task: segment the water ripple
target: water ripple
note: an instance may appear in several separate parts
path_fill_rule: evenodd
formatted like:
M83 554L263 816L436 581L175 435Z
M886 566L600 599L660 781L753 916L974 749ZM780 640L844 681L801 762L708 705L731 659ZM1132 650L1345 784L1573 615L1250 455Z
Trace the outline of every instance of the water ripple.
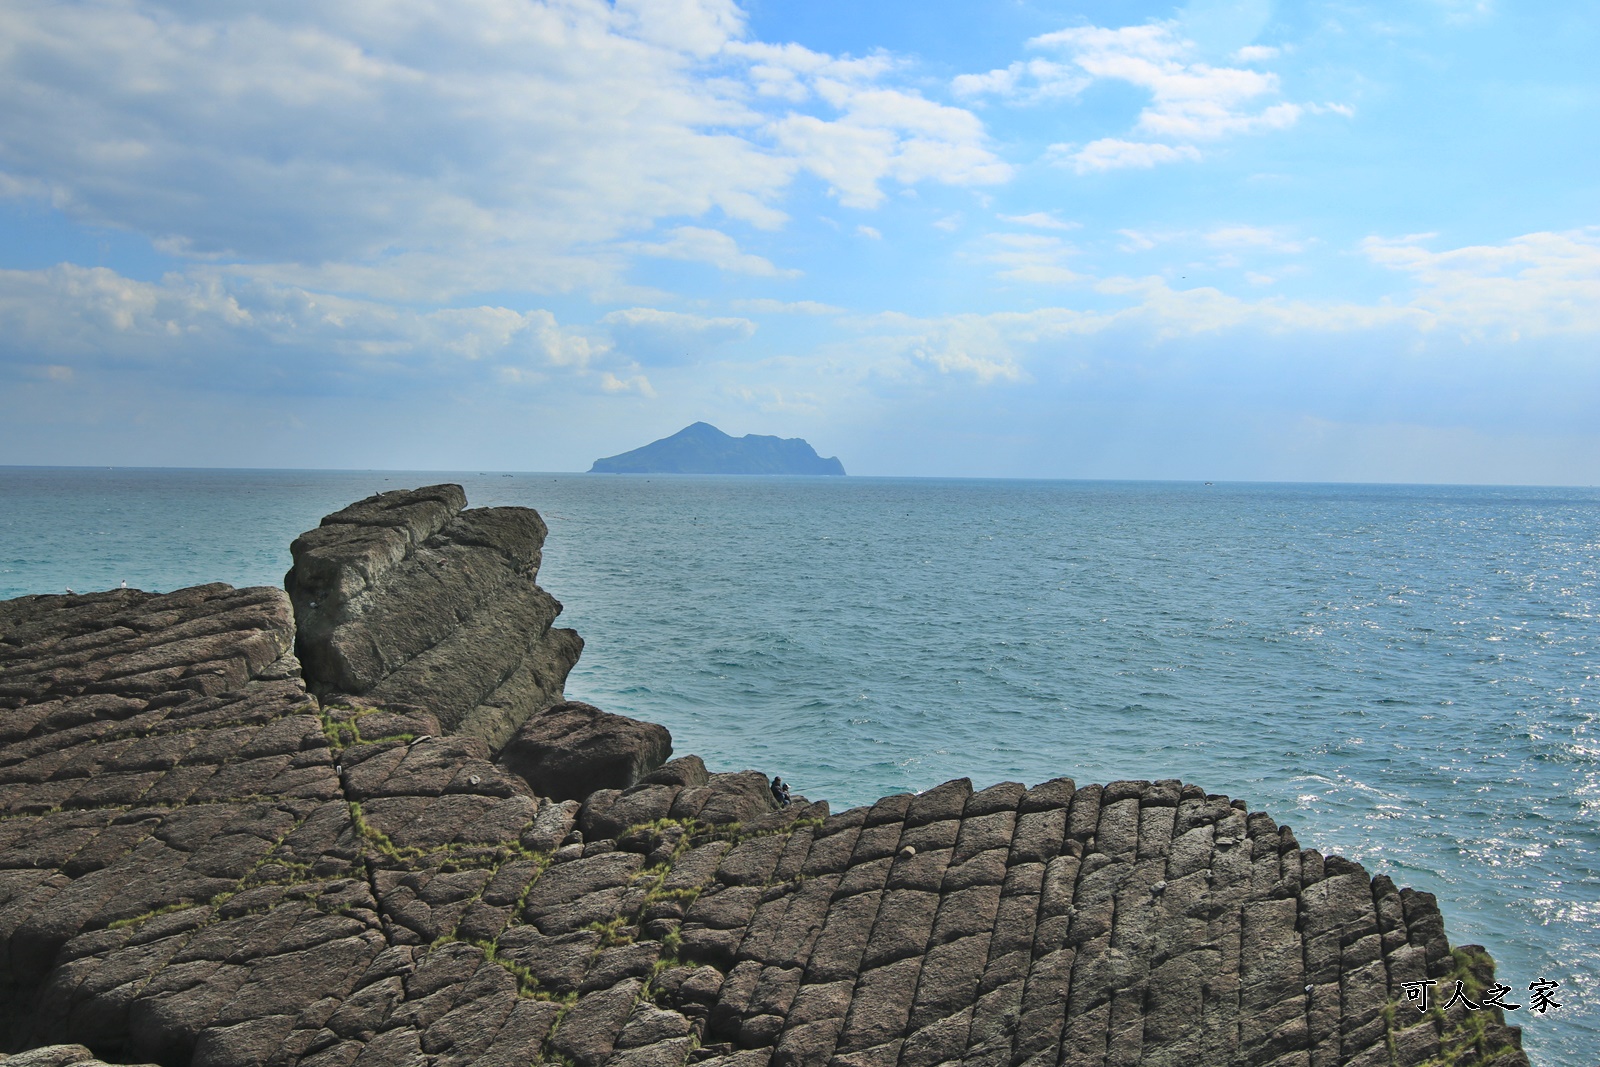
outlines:
M567 689L571 696L668 725L678 752L697 751L715 768L758 767L840 807L966 775L976 781L1179 777L1236 796L1293 824L1303 844L1347 855L1439 897L1453 936L1489 946L1514 989L1545 976L1571 991L1559 1013L1516 1016L1537 1064L1588 1065L1600 1043L1600 829L1600 538L1600 495L1590 490L792 479L458 475L474 504L537 506L551 527L541 578L588 644ZM327 512L368 493L446 478L393 472L47 471L0 468L0 595L132 585L159 590L202 581L279 584L290 539Z

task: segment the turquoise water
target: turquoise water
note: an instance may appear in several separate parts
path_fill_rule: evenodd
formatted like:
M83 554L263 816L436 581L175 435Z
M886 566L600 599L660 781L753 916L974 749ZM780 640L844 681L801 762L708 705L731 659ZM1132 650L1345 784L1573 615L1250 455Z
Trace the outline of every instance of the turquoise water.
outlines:
M552 528L541 578L588 643L568 695L669 726L678 752L696 751L722 770L754 766L840 808L966 774L979 786L1002 780L1181 778L1242 799L1293 826L1303 845L1348 855L1404 884L1437 893L1455 942L1486 944L1515 991L1540 977L1560 981L1562 1007L1544 1016L1514 1011L1536 1064L1591 1067L1600 1049L1600 758L1600 492L1570 489L606 476L0 468L0 596L129 585L162 590L202 581L280 584L291 538L327 512L370 492L455 479L474 503L536 506Z

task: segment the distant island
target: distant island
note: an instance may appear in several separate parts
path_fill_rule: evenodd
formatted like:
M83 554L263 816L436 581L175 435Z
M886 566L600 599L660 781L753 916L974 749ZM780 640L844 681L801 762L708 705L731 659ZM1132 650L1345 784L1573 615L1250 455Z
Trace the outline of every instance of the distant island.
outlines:
M737 439L704 422L696 422L675 434L625 453L596 460L589 473L651 473L781 475L844 475L845 471L838 457L823 458L803 439L750 434Z

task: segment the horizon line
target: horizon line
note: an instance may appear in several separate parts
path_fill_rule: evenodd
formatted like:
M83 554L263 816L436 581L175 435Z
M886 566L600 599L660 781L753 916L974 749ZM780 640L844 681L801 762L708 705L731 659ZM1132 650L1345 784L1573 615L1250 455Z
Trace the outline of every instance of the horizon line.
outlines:
M569 476L607 478L695 478L767 480L789 478L815 479L820 482L880 480L1063 482L1171 484L1203 486L1258 486L1279 485L1414 488L1538 489L1597 489L1596 484L1517 482L1434 482L1220 478L1009 475L861 474L851 475L759 474L724 474L720 473L555 471L478 469L476 476ZM296 467L127 465L91 464L0 464L0 471L8 470L230 472L329 474L470 474L475 468Z

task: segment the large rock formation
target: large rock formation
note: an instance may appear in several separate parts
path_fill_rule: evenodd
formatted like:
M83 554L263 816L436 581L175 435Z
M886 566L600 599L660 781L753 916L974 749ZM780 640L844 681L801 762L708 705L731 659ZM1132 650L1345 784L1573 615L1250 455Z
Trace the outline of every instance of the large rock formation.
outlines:
M1449 946L1434 899L1307 848L1263 813L1175 781L972 787L964 780L831 816L825 803L775 810L761 774L711 775L691 756L579 802L548 799L493 762L481 736L443 734L443 719L420 708L320 703L300 681L288 600L276 590L205 586L160 596L130 590L76 597L28 597L0 604L0 1051L78 1043L105 1061L185 1067L565 1064L574 1067L1059 1067L1081 1064L1527 1064L1498 1010L1418 1012L1404 1001L1403 983L1430 979L1474 993L1493 979L1487 956ZM83 1051L35 1052L30 1063L79 1063Z
M374 495L324 518L320 526L296 539L291 548L294 564L285 579L298 627L296 647L309 688L325 700L355 695L373 702L406 702L428 707L448 731L476 736L499 748L536 711L560 701L566 677L583 646L575 630L551 628L562 605L535 584L546 527L536 512L525 508L488 508L465 511L465 492L456 484Z

